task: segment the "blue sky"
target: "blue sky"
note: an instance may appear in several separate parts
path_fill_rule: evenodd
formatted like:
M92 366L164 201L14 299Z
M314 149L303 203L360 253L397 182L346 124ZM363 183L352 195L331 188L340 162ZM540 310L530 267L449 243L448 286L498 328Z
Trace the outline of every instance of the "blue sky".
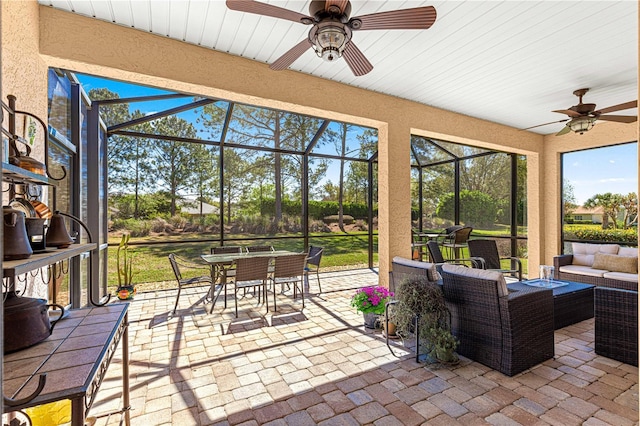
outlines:
M611 147L587 150L565 154L563 158L563 166L564 178L572 183L577 204L582 204L589 198L596 194L608 192L626 194L637 191L638 182L637 175L637 143L631 143ZM99 88L106 87L124 97L146 96L171 93L160 89L130 84L86 75L76 74L86 92L93 88ZM170 108L191 102L191 98L150 102L130 103L131 110L139 109L144 112L149 113ZM198 115L197 110L184 112L177 115L194 123ZM335 183L334 176L329 176Z
M565 154L563 158L563 168L564 178L568 180L573 186L577 204L582 204L593 195L607 192L625 194L633 192L637 193L638 182L637 173L638 168L636 143L615 146L581 151Z

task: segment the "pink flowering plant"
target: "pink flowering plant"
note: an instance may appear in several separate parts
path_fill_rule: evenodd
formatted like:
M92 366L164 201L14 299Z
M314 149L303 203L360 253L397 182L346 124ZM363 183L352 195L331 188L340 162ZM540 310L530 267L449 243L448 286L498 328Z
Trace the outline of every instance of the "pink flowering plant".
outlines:
M386 287L378 286L371 286L359 289L352 298L351 302L351 306L356 308L359 311L365 313L383 314L385 310L385 304L394 295Z

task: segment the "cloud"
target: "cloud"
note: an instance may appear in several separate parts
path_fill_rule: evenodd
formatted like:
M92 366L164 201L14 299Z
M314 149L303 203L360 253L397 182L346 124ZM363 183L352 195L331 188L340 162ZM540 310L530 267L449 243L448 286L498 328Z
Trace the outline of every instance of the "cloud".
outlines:
M619 182L633 182L637 180L638 179L628 178L603 178L605 179L600 179L595 182L600 183Z

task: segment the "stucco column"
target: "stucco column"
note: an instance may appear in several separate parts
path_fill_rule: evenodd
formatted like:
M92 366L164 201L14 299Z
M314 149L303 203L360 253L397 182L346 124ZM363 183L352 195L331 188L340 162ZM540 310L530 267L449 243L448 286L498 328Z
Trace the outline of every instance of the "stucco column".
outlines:
M388 275L391 268L391 262L394 256L400 256L409 257L411 252L411 193L410 170L410 144L411 130L409 126L401 122L388 125L384 125L379 128L378 141L378 180L378 215L379 237L378 245L380 281L381 285L388 285Z
M38 51L39 41L39 4L35 1L2 1L0 5L2 9L1 19L2 43L2 61L1 65L2 79L2 90L3 102L7 102L6 95L15 95L17 99L16 109L31 112L47 122L47 65L40 56ZM42 144L33 147L32 155L41 160L44 155L44 148ZM20 119L16 124L18 134L22 133L22 123Z

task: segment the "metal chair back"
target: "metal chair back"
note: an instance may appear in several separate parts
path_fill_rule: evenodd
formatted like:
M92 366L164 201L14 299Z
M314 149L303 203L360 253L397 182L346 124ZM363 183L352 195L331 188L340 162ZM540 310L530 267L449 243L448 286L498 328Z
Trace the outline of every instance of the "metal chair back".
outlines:
M235 260L236 266L236 274L235 278L236 284L243 281L262 280L266 280L268 277L268 272L269 264L271 259L268 257L248 257L246 258L240 258Z
M446 261L445 260L440 249L440 248L439 244L435 241L429 241L425 244L427 244L427 248L429 252L430 257L433 263L440 264L444 263Z
M470 256L475 257L479 257L484 259L485 267L487 269L501 269L499 252L498 251L496 242L494 240L482 239L476 240L468 240L468 247Z
M176 259L175 255L172 253L168 255L168 256L172 269L177 280L179 284L182 279L182 276L178 265Z
M307 256L305 252L300 254L295 254L283 256L279 256L275 258L275 265L273 273L273 277L276 278L303 277Z
M460 244L464 244L468 242L470 235L473 229L472 227L463 227L454 231L451 239L451 243L458 245Z
M271 246L246 246L245 249L248 253L257 252L263 252L274 251L274 248Z
M309 248L309 252L307 258L307 264L313 265L317 267L321 266L320 265L321 260L323 252L323 247L314 246L310 246Z
M213 254L237 254L241 253L242 249L240 246L219 246L217 247L211 247L210 251L212 255Z

